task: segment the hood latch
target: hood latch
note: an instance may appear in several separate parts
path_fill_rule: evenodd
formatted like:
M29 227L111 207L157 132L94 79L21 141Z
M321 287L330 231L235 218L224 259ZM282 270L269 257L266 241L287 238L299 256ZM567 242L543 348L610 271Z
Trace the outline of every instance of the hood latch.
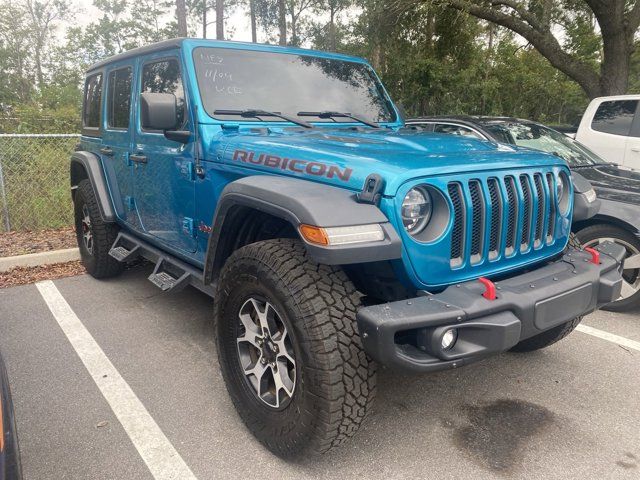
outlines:
M356 197L358 203L365 203L378 205L384 185L384 181L380 175L374 173L368 176L365 181L362 191L357 194Z

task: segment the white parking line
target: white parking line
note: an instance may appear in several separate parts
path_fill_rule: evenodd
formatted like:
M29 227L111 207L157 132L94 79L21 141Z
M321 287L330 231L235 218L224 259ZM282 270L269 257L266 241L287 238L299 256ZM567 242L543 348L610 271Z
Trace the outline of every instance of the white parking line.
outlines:
M632 340L601 330L581 324L576 327L577 331L594 336L607 341L635 350L640 351L640 342Z
M44 281L35 284L56 320L108 403L155 479L160 480L196 480L195 476L156 423L138 398L73 311L52 281Z

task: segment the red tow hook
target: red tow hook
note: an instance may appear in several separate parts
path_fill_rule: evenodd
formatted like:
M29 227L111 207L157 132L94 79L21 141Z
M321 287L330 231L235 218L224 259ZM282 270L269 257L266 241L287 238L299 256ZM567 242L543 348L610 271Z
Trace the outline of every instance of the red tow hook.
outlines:
M600 263L600 252L597 250L593 248L589 247L585 247L584 250L585 251L591 254L592 260L591 258L591 262L597 265Z
M494 283L488 279L484 277L479 277L478 280L485 287L485 291L483 292L482 296L488 300L492 301L497 298L496 292L496 288Z

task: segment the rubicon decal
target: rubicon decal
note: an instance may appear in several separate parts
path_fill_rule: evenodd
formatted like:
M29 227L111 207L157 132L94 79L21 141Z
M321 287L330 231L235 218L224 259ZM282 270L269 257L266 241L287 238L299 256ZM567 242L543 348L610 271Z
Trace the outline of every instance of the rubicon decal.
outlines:
M317 176L323 176L327 178L337 178L343 181L348 181L352 173L352 168L346 168L342 169L334 165L327 164L320 162L314 162L277 156L275 155L262 153L258 154L252 151L235 150L233 154L233 160L256 165L262 165L266 167Z

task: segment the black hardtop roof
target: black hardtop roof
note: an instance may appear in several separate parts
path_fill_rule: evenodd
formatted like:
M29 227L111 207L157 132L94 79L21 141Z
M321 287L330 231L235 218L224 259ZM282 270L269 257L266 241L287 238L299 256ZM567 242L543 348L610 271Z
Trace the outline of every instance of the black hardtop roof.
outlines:
M183 42L187 38L176 38L162 41L152 44L132 49L122 53L109 57L90 66L86 71L89 72L98 69L115 62L129 58L156 52L173 48L180 48Z

